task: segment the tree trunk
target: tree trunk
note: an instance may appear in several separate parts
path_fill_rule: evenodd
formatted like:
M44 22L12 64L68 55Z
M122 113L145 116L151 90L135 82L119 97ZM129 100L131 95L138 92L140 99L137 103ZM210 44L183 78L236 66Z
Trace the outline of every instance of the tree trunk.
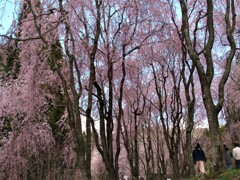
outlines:
M178 179L180 177L179 168L179 160L177 156L179 154L172 152L171 151L170 157L172 165L173 177L173 179Z
M194 124L194 119L193 121L194 115L194 111L195 101L195 97L191 104L188 105L188 120L186 132L186 142L184 146L185 146L185 158L187 171L186 169L186 175L189 176L194 175L195 172L194 167L193 159L192 154L192 132Z
M108 166L110 167L106 167L108 174L108 178L107 176L108 180L118 180L118 170L116 170L113 168L111 167L113 166Z
M186 159L186 167L187 165L186 175L189 176L194 175L195 171L194 170L194 166L192 154L192 148L191 143L192 139L192 135L190 131L188 132L187 130L186 137L186 142L185 147L186 153L185 151L186 157L185 155Z
M208 119L209 127L210 138L212 146L212 165L214 170L218 171L222 168L224 167L224 157L225 157L224 153L222 140L221 133L219 128L218 117L218 113L215 112L215 107L207 102L205 102L206 109L207 111L207 115Z

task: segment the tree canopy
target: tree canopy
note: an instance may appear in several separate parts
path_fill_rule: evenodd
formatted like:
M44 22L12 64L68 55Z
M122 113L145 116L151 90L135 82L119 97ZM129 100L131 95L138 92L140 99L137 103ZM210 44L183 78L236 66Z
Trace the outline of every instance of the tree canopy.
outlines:
M240 91L239 84L239 37L240 33L239 4L236 0L206 0L202 1L194 0L185 1L165 0L76 0L72 1L62 0L22 0L14 2L17 13L9 30L4 34L0 34L0 175L0 179L49 179L53 178L104 179L119 179L126 175L139 180L141 176L147 179L157 179L186 177L194 174L192 155L192 149L196 142L200 143L206 151L208 162L205 167L219 171L224 168L223 143L230 147L240 140L236 127L239 127L239 100L237 95ZM0 3L9 3L3 0Z

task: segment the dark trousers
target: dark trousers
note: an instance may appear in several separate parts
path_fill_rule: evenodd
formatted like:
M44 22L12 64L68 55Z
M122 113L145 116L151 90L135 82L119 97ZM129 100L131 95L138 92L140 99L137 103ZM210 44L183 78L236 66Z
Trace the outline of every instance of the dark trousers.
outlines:
M240 160L235 160L236 165L236 169L240 169Z

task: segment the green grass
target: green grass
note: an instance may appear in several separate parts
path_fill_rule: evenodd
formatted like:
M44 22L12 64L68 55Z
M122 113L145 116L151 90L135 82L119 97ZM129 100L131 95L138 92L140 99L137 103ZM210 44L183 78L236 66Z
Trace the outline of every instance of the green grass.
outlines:
M207 178L205 178L207 180L240 180L240 170L232 169L234 170L226 170L222 172L218 173L213 173L215 172L207 174ZM201 176L203 175L200 175L196 177L183 178L180 180L203 180L204 178Z
M218 180L236 180L240 179L240 170L227 170L229 171L225 171L218 176L217 179Z

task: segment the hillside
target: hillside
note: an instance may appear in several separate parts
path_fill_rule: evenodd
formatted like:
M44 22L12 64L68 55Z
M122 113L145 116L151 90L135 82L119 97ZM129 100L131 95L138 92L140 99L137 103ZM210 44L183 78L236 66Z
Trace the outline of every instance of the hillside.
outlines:
M203 177L202 175L196 176L198 177L186 178L180 180L204 180L202 179L211 180L240 180L240 170L232 169L234 170L228 170L224 171L219 174L218 172L218 174L212 173L207 174L207 177Z

